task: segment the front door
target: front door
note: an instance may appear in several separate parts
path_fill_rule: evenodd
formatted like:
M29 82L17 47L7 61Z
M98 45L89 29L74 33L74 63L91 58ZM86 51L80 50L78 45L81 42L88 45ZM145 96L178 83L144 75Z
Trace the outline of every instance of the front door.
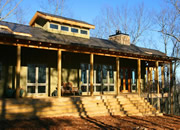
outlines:
M43 65L28 65L28 69L27 82L27 91L28 95L35 95L39 96L46 95L47 93L47 88L46 73L46 67Z
M121 91L124 92L131 92L131 82L132 72L130 68L121 68L120 74L121 82Z

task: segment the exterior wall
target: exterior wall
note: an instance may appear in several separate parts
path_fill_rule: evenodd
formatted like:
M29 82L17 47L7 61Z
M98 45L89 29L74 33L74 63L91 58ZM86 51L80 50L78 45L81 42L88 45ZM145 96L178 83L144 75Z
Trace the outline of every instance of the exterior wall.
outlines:
M27 86L26 88L27 82L27 66L21 66L20 75L20 87L25 90L27 91Z
M58 81L58 77L57 70L56 68L50 68L50 75L49 73L50 77L50 82L49 80L50 84L49 89L50 90L49 95L52 96L52 92L55 90L56 90L57 85Z

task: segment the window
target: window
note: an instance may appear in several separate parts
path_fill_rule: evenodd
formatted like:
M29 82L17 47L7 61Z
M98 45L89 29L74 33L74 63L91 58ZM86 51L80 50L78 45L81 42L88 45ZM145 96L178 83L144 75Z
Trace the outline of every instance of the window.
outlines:
M61 30L64 31L69 31L69 27L63 26L61 26Z
M54 24L50 24L50 28L53 29L58 29L58 25Z
M74 28L71 28L71 32L76 33L78 33L78 29Z
M27 93L35 94L36 93L40 94L45 93L46 93L46 68L44 65L28 65L28 69L27 84Z
M81 34L87 35L88 32L85 30L81 30Z
M2 80L2 64L0 62L0 80Z

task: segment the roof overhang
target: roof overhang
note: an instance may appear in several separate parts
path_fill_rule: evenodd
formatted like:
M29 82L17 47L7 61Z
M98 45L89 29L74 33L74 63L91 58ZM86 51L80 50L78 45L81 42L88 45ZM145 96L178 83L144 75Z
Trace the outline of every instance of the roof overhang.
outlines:
M75 45L71 44L73 43L64 44L63 42L53 43L46 41L37 41L37 39L34 39L30 37L27 37L25 40L23 36L13 36L8 38L6 34L2 34L4 35L1 42L1 40L0 39L0 44L7 45L11 45L15 46L19 45L23 47L34 48L38 49L56 50L61 49L62 51L66 51L70 52L88 54L93 54L97 55L115 57L124 58L137 60L138 59L148 61L156 61L165 63L169 63L173 61L175 59L171 57L163 57L159 56L145 55L129 53L121 52L119 51L106 48L95 48L91 46L92 47L86 47Z
M64 18L59 18L51 16L38 12L37 11L29 23L30 26L33 26L34 23L38 17L45 19L49 21L53 21L66 24L77 26L86 28L91 29L95 29L95 26L90 24L86 24L84 23L71 20L63 19Z

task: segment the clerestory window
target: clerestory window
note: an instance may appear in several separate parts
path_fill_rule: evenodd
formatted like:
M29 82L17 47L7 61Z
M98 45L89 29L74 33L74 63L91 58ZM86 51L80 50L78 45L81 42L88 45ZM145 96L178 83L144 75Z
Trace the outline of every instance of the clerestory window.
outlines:
M50 23L50 28L53 29L58 29L58 25Z

